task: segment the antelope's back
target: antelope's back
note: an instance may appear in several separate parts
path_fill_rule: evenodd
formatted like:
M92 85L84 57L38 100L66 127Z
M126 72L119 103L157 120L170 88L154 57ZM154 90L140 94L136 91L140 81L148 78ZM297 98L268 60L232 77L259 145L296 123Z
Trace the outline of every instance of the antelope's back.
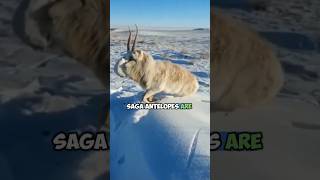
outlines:
M107 4L105 0L86 0L84 4L78 6L78 8L74 8L70 10L70 6L71 2L75 6L82 2L77 0L64 0L56 3L50 8L49 13L52 19L53 29L52 36L58 44L63 46L64 50L77 60L93 69L95 73L105 86L106 82L107 68L107 60L108 54L107 50L108 34L107 27L109 19L107 17Z
M211 65L212 69L214 90L213 94L216 108L229 109L252 106L262 103L273 98L280 88L283 82L282 72L280 63L267 41L266 41L255 32L248 28L246 24L238 22L230 18L212 14L212 39L211 43L212 51L212 61Z

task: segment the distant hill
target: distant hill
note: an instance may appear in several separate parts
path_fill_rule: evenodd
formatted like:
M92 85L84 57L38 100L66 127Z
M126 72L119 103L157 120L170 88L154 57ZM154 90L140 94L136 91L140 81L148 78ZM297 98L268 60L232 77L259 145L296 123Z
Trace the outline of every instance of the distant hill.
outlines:
M207 28L197 28L193 29L193 31L206 31L210 29Z

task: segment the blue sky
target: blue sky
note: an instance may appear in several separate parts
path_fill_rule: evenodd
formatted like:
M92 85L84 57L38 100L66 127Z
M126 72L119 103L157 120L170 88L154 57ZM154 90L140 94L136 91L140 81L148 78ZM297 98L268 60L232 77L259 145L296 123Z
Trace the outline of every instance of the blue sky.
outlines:
M181 27L204 28L209 28L210 14L210 0L110 0L110 14L111 26L125 26L137 24L138 26L151 27Z

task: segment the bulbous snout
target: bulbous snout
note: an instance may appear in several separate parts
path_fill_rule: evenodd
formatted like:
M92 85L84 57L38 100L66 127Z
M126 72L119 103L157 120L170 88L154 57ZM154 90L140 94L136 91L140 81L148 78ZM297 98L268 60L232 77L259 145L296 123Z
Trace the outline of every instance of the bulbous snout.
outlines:
M118 76L122 77L126 77L126 73L125 73L123 68L124 64L128 61L123 58L122 58L115 64L114 71Z

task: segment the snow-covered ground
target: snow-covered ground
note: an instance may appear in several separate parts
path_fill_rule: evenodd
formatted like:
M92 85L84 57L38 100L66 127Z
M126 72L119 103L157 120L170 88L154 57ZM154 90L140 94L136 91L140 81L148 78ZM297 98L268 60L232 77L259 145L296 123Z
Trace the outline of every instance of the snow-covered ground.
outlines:
M22 41L13 31L12 24L15 24L13 17L21 0L0 0L0 137L0 179L100 179L106 179L107 160L105 152L56 152L52 150L51 137L58 131L83 131L97 127L101 101L105 93L102 87L89 70L66 56L33 49ZM230 114L214 113L212 130L237 130L262 131L264 135L265 150L258 152L217 152L213 154L212 170L218 179L300 179L319 179L319 141L320 137L319 110L320 93L319 78L320 71L319 28L319 0L273 0L267 2L266 9L254 10L236 5L223 9L223 13L246 22L270 41L278 54L285 70L286 82L284 88L274 104L265 106L252 110L242 110ZM203 148L207 146L208 129L202 128L208 126L209 122L191 121L207 111L209 85L208 72L209 54L208 34L204 33L181 30L174 32L153 29L141 31L142 35L139 39L138 47L150 51L156 59L168 59L185 67L196 74L201 84L198 98L189 99L196 105L194 111L188 111L180 115L181 119L171 113L160 111L150 112L137 123L132 123L132 117L136 117L133 111L122 111L118 108L114 109L112 115L121 121L113 121L111 127L117 141L113 143L118 152L112 160L112 168L126 171L134 177L139 176L141 172L149 177L159 177L160 171L166 177L173 173L176 178L190 175L206 174L208 171L200 172L194 168L204 170L208 164L208 152ZM112 102L119 103L126 101L140 101L142 90L132 81L119 78L111 73L113 93L111 97ZM111 68L125 50L127 31L117 29L118 33L112 35ZM130 171L129 165L140 167ZM222 2L235 2L238 0L223 0ZM165 166L171 158L170 166ZM118 173L119 177L126 175ZM243 3L245 0L237 1ZM179 128L184 126L189 128Z
M273 103L247 110L238 110L227 115L223 113L213 113L212 130L221 131L262 131L264 135L264 150L255 152L217 152L210 154L213 158L212 165L212 171L215 179L257 179L261 180L286 179L294 180L307 179L319 179L319 157L320 148L319 144L320 134L320 82L319 78L320 72L320 45L319 35L320 25L319 20L320 16L319 12L320 4L318 0L294 0L290 1L280 0L265 1L261 0L225 0L216 6L215 12L230 16L243 22L257 31L271 43L281 62L285 75L285 83L281 92ZM253 6L250 2L265 2L266 3Z
M140 103L143 93L143 89L136 83L129 79L121 78L114 73L113 69L115 64L126 52L126 44L128 36L128 31L124 29L115 29L111 34L111 65L110 70L111 76L111 96L110 100L111 106L110 122L111 144L110 160L111 172L111 179L115 180L138 179L187 179L194 180L210 178L210 138L210 99L209 92L210 88L209 35L209 30L174 30L140 29L137 44L137 48L151 53L155 60L167 60L180 65L192 72L198 78L200 86L198 93L194 96L186 98L170 97L163 97L160 103L182 103L184 102L193 103L193 110L126 110L126 103Z
M78 131L96 131L99 123L99 116L102 112L106 92L91 71L64 54L58 54L32 48L27 44L15 33L14 28L18 32L23 32L23 21L16 16L22 14L21 10L16 11L22 0L0 0L0 138L0 180L9 180L32 179L36 180L53 179L107 179L107 152L103 151L97 152L93 151L89 152L78 151L68 152L54 152L51 140L54 135L61 131Z
M244 22L249 26L261 34L261 36L271 43L281 62L285 75L285 84L281 95L300 100L319 106L320 102L319 96L320 84L319 75L320 77L320 45L320 36L319 32L320 28L320 22L319 24L320 15L316 7L320 8L320 4L318 1L310 0L306 1L296 0L288 2L280 1L271 1L266 3L265 10L256 10L250 6L250 2L245 4L246 0L239 1L235 0L226 0L228 6L216 6L216 12L225 15L230 16L240 21ZM248 0L252 2L258 1L264 1L262 0ZM251 7L248 9L242 7L244 7Z
M148 30L140 29L137 41L137 47L151 54L157 60L168 60L182 66L196 75L200 84L200 88L199 92L206 93L209 97L209 93L210 73L209 75L210 64L209 60L210 56L209 52L210 48L209 44L210 42L209 36L210 38L209 30ZM126 45L128 37L128 30L117 29L111 32L110 52L111 56L110 69L110 83L111 91L121 88L126 90L139 92L143 90L135 83L131 80L122 78L118 76L114 73L114 65L126 52Z

